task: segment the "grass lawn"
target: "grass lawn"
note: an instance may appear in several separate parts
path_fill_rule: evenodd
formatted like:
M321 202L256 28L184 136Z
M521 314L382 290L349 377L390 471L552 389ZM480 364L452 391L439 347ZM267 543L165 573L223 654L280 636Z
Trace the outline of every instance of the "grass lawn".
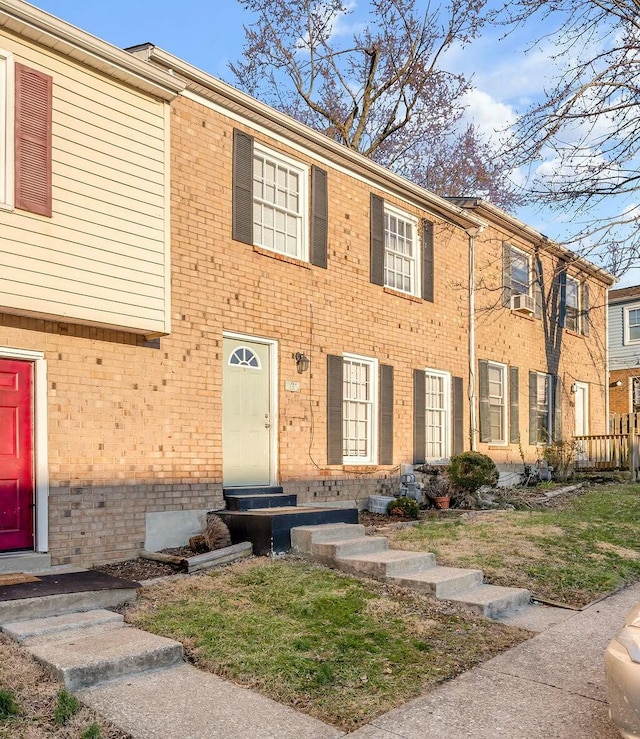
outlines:
M137 604L127 614L127 620L142 628L182 641L189 657L199 667L258 690L272 698L349 731L417 695L433 685L454 676L525 639L529 634L464 613L455 607L371 581L364 581L294 559L258 559L249 560L206 575L144 588Z
M571 499L559 508L550 510L501 512L463 519L456 515L428 521L416 527L393 533L389 538L395 548L435 552L439 564L483 569L486 581L496 584L529 588L538 597L578 607L640 578L640 484L602 485Z

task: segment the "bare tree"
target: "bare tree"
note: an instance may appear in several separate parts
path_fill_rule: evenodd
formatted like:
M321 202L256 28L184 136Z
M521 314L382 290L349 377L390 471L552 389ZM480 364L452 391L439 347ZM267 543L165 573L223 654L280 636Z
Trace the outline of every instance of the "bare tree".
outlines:
M465 77L442 69L443 54L453 46L465 46L476 36L484 23L485 0L450 0L450 5L420 3L415 0L368 0L369 17L361 22L342 0L238 0L253 17L253 22L245 27L246 41L241 59L230 66L241 88L349 147L444 196L465 194L484 197L506 208L518 203L517 191L510 183L508 166L474 128L463 124L464 96L471 86Z
M568 232L582 254L598 257L614 273L621 274L637 262L640 255L640 22L640 0L514 0L502 8L502 21L511 24L529 23L535 19L547 29L545 36L535 41L555 49L550 57L549 70L555 77L542 102L534 105L521 117L517 125L518 143L516 164L530 166L530 199L561 211L570 225Z

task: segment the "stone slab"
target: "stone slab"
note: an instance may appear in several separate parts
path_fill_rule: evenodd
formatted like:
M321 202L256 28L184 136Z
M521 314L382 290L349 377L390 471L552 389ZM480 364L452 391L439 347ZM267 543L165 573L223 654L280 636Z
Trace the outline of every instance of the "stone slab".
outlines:
M137 589L127 589L92 591L61 594L42 597L12 600L8 601L0 601L0 624L34 618L39 618L80 611L87 611L95 609L116 607L125 603L135 601L137 594Z
M148 551L159 551L163 549L187 545L190 537L199 534L204 530L207 520L207 510L181 510L179 511L167 511L146 513L145 520L145 538L144 549Z
M59 615L4 624L1 629L6 635L18 642L51 637L59 637L69 631L77 631L106 624L114 625L123 623L123 616L115 612L102 609Z
M80 699L137 739L245 739L249 738L272 739L336 739L345 735L339 730L249 690L240 687L211 674L200 671L188 664L119 680L79 692Z

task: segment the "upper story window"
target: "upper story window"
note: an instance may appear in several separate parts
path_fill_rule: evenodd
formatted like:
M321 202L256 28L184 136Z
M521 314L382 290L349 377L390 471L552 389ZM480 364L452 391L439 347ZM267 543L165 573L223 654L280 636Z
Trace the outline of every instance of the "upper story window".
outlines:
M625 344L630 344L640 342L640 305L635 305L624 308L624 328Z
M13 140L14 96L14 67L12 54L0 49L0 207L13 208Z
M509 257L510 279L510 283L511 295L518 294L530 295L530 279L531 265L531 257L524 252L514 247L509 247L510 251Z
M565 328L576 332L580 332L580 283L577 279L567 276L566 281L566 301Z
M306 169L300 165L255 143L253 163L253 237L256 245L299 259L307 259L306 220L304 215L306 210Z
M385 286L413 295L419 294L417 230L417 219L410 216L385 204L384 213L384 242L385 250L384 273L384 282Z

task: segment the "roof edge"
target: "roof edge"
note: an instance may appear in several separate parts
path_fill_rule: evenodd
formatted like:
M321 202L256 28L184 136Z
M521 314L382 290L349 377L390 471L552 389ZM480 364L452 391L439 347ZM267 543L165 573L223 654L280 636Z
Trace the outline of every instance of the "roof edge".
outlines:
M464 208L476 210L483 216L491 220L496 221L526 236L546 251L550 252L561 258L569 260L579 265L582 270L610 286L614 285L618 280L615 276L542 233L495 205L480 198L473 198L457 197L449 199Z
M78 53L71 58L101 72L110 74L105 65L112 68L111 76L162 100L169 101L175 98L184 88L184 82L164 71L147 64L130 54L22 0L0 0L0 26L31 39L37 43L58 52L64 52L73 49Z
M476 215L396 174L365 156L339 143L310 127L258 100L179 58L151 44L144 44L127 49L133 54L157 64L183 78L188 82L198 86L197 94L202 95L202 89L242 107L324 149L367 170L372 176L405 192L425 203L434 212L464 229L486 226L485 222Z

